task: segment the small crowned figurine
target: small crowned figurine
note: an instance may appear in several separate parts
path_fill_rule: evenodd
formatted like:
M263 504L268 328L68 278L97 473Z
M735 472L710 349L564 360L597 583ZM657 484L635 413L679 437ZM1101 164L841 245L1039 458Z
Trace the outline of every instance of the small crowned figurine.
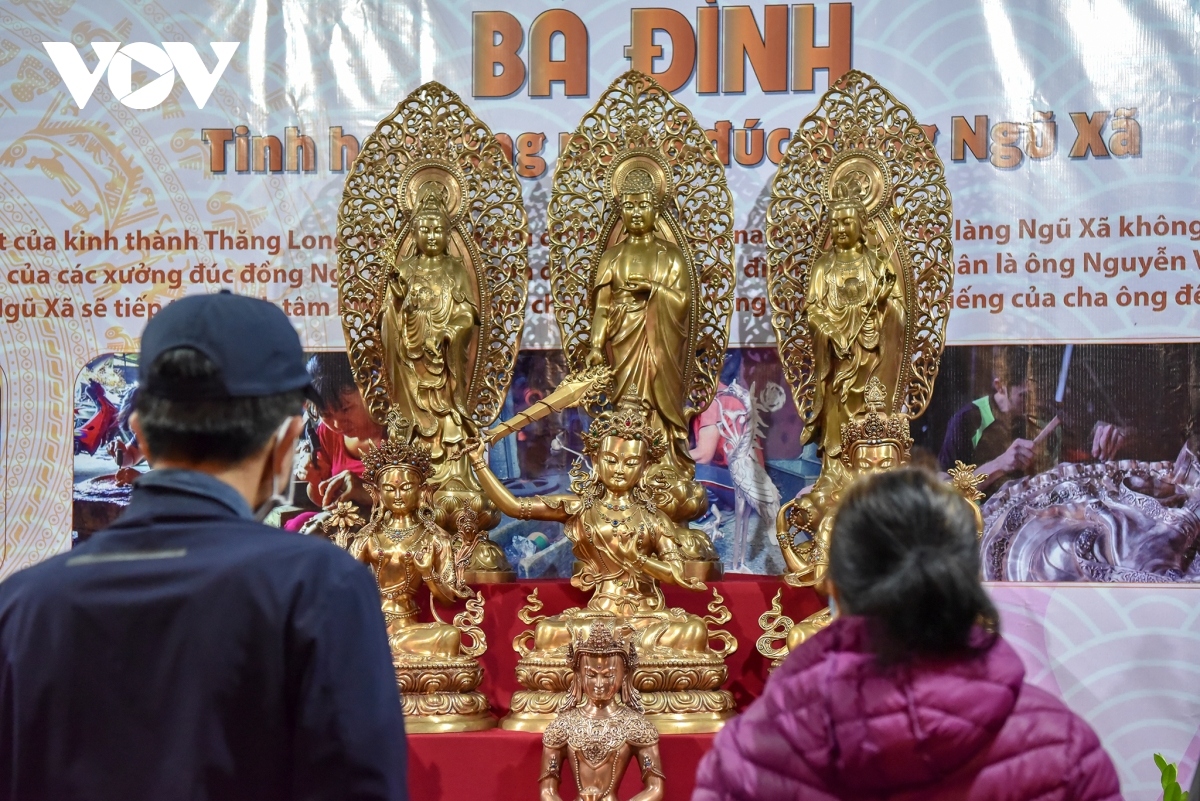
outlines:
M578 638L568 647L568 659L572 672L571 684L557 717L544 732L540 795L541 801L559 801L560 774L564 762L571 762L580 801L617 801L616 791L632 758L640 769L644 788L632 801L657 801L664 796L664 778L658 746L659 732L646 718L638 691L633 687L633 676L637 663L637 651L627 627L613 628L609 622L595 622L586 639Z

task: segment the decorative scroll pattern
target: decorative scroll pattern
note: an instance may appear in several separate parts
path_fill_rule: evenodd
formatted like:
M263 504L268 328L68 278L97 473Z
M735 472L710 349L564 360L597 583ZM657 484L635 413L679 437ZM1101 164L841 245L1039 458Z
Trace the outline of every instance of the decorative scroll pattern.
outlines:
M346 181L338 222L339 305L353 372L373 417L382 424L391 405L384 370L379 318L387 277L413 221L409 184L432 172L446 175L458 194L453 212L454 240L476 275L481 321L467 399L467 411L478 425L485 426L496 420L511 381L525 312L527 288L527 221L519 182L498 140L455 93L433 81L412 92L366 139Z
M583 119L558 158L548 216L550 283L569 370L582 370L588 349L592 306L592 289L600 259L619 216L612 194L612 171L631 151L668 169L666 199L659 212L691 263L694 278L691 315L695 358L688 370L687 403L693 413L708 407L715 392L729 336L734 286L732 198L725 181L724 170L709 139L688 110L648 76L632 70L614 81Z
M860 150L886 170L887 193L871 210L866 228L889 233L904 271L906 318L905 367L888 413L902 411L915 419L929 403L939 364L950 307L953 273L951 198L945 182L943 166L933 146L909 109L868 75L852 69L834 83L815 110L802 121L773 180L767 219L769 294L781 358L801 419L811 425L814 393L814 358L805 303L810 270L829 235L830 178L837 160Z

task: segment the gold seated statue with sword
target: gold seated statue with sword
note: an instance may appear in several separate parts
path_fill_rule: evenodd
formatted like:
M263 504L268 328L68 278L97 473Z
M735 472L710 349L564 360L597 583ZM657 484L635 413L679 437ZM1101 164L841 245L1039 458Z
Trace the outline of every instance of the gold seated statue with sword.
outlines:
M521 654L517 673L523 688L514 695L511 715L502 722L504 728L542 731L555 714L568 689L571 670L566 651L572 641L587 638L594 624L629 626L641 659L633 682L642 691L649 719L665 732L716 730L733 712L733 697L719 689L726 676L724 658L737 644L728 633L709 629L729 619L718 594L709 609L716 614L702 617L668 607L659 585L662 581L693 590L704 590L706 585L684 573L684 557L672 536L676 525L657 505L664 491L645 476L648 467L662 458L667 445L662 434L653 427L644 402L633 393L597 417L584 435L585 453L593 463L589 471L578 462L572 473L572 494L516 498L487 467L484 442L473 442L470 456L483 490L497 507L511 517L561 522L578 561L572 584L592 594L587 606L547 617L530 617L541 605L533 595L520 617L536 627L520 635L514 645ZM490 442L540 417L597 396L610 381L610 370L601 364L566 380L559 389L517 417L486 433ZM709 647L711 638L722 642L719 652ZM524 645L532 637L533 648Z

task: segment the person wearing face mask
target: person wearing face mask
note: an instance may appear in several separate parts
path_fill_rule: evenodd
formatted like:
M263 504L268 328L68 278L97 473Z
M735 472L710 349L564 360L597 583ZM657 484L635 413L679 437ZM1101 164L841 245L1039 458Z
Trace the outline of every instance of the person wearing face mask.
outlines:
M283 312L266 301L223 293L178 299L148 322L141 342L138 396L130 423L152 469L136 481L130 505L116 523L73 550L12 575L0 587L0 799L77 798L118 801L190 799L406 799L406 758L402 715L375 581L367 569L327 540L278 531L259 522L286 497L303 402L312 391L299 340Z

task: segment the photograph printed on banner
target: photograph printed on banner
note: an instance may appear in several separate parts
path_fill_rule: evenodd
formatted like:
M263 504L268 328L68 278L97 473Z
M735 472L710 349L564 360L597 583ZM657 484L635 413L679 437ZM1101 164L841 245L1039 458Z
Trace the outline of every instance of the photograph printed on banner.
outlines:
M772 347L729 350L713 402L692 421L690 448L698 479L708 491L710 510L692 525L707 531L728 571L774 575L782 571L782 558L775 543L774 526L781 498L790 498L815 479L820 463L799 445L800 421L785 387L776 351ZM370 517L371 496L362 479L362 455L384 437L384 428L372 420L363 402L344 351L310 353L306 364L321 402L306 405L304 430L297 444L293 506L276 511L268 521L292 531L325 536L324 521L339 502L353 501L364 520ZM115 520L129 500L133 481L149 468L128 423L137 381L137 354L106 354L89 362L77 379L74 398L75 433L73 543L83 541ZM490 457L492 469L518 497L569 492L570 472L577 459L587 464L581 436L589 421L582 411L571 409L542 418L493 446ZM570 577L575 559L559 524L504 518L489 534L523 578ZM512 386L501 413L503 419L519 413L554 390L567 373L561 350L526 350L519 354Z
M1200 464L1197 459L1200 411L1200 344L1108 344L1098 345L963 346L946 348L930 408L914 425L914 460L946 471L961 460L987 476L982 485L985 529L981 543L985 579L997 581L1179 582L1200 581L1200 564L1195 560L1200 532Z

